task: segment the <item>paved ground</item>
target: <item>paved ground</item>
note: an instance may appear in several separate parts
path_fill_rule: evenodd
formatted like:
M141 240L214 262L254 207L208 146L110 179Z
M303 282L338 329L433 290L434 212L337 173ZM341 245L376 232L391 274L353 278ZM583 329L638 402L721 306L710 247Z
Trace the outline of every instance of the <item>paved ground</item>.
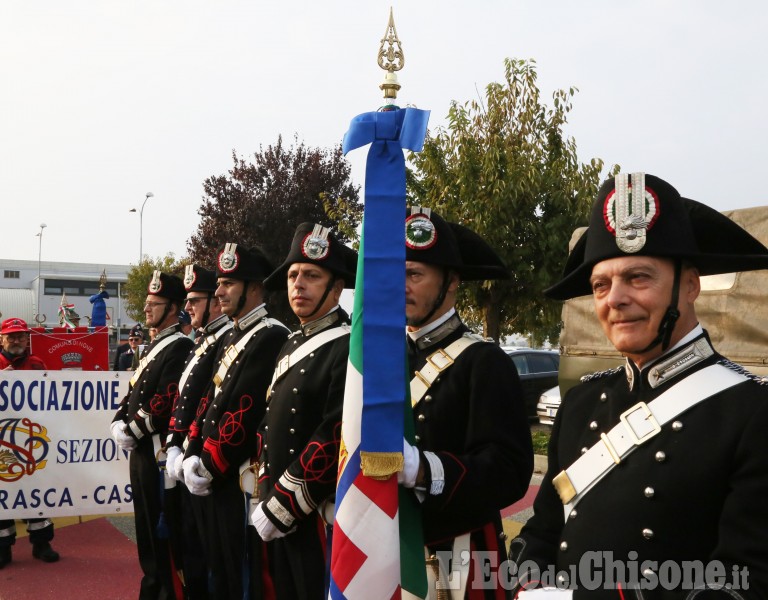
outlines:
M53 546L61 555L61 561L51 564L45 564L32 558L23 523L17 522L19 537L14 548L14 561L0 572L0 600L80 600L94 598L108 598L112 600L133 599L138 596L138 587L141 575L136 556L134 520L132 513L115 517L76 517L55 519L56 534ZM546 464L545 457L537 456L535 463L535 472L526 496L502 512L504 528L509 540L515 537L532 513L531 506L539 487Z

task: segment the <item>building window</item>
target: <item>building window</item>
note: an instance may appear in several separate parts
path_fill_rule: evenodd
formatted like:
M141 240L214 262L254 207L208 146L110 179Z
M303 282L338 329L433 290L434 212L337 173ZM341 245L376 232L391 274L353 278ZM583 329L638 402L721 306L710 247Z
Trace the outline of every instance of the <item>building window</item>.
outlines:
M20 277L20 271L14 270L4 270L4 278L9 279L19 279Z
M69 296L90 296L98 292L98 283L86 281L62 279L55 279L51 278L44 281L44 295L59 295L65 293ZM106 291L113 297L117 297L117 282L108 282L106 286Z

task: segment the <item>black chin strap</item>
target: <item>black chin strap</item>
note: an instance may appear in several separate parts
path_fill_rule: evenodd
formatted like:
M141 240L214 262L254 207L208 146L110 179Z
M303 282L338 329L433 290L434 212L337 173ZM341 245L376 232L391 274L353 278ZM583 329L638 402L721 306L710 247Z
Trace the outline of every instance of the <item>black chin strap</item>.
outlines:
M210 308L211 302L214 297L214 293L209 291L207 298L205 308L202 319L201 328L207 326L210 316Z
M243 290L240 297L239 297L235 312L231 317L233 319L239 317L241 312L245 305L246 301L246 297L248 286L250 282L248 281L244 281L244 285Z
M314 310L308 315L303 318L308 319L316 314L320 310L332 289L336 281L336 276L332 274L327 285L324 293L318 302Z
M164 323L170 311L170 307L175 304L174 302L169 300L170 301L166 304L162 315L157 324ZM179 309L175 310L178 316ZM178 322L178 317L177 319L177 324Z
M681 277L682 263L681 259L675 259L674 264L674 278L670 304L667 309L660 323L657 336L654 339L641 353L647 352L659 344L661 344L662 352L666 351L669 347L673 330L680 315L678 307L680 282Z
M450 284L450 270L447 268L443 268L443 281L438 295L431 309L426 316L417 322L413 322L409 325L416 327L421 327L428 322L445 300Z

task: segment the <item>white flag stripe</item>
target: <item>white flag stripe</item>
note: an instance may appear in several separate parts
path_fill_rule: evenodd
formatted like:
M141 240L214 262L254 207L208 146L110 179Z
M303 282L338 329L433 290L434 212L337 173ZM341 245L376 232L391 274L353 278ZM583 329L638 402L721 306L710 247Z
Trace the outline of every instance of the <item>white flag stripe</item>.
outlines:
M349 538L368 558L361 566L344 591L344 597L389 600L395 592L397 583L400 579L399 535L399 513L392 519L353 484L347 492L343 503L336 515L336 525L342 529ZM365 527L361 528L359 523L365 523Z
M360 445L361 426L363 378L361 373L357 371L352 363L348 361L345 389L345 394L343 404L342 437L348 455L352 455Z

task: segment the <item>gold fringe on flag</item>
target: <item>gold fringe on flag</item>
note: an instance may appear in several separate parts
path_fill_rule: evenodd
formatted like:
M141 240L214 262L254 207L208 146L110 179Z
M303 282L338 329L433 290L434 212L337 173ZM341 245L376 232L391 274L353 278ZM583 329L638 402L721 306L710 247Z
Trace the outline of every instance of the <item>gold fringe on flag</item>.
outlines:
M387 452L370 452L360 451L361 463L361 469L364 475L373 479L386 480L392 475L403 470L404 462L403 454L399 452L385 453Z

